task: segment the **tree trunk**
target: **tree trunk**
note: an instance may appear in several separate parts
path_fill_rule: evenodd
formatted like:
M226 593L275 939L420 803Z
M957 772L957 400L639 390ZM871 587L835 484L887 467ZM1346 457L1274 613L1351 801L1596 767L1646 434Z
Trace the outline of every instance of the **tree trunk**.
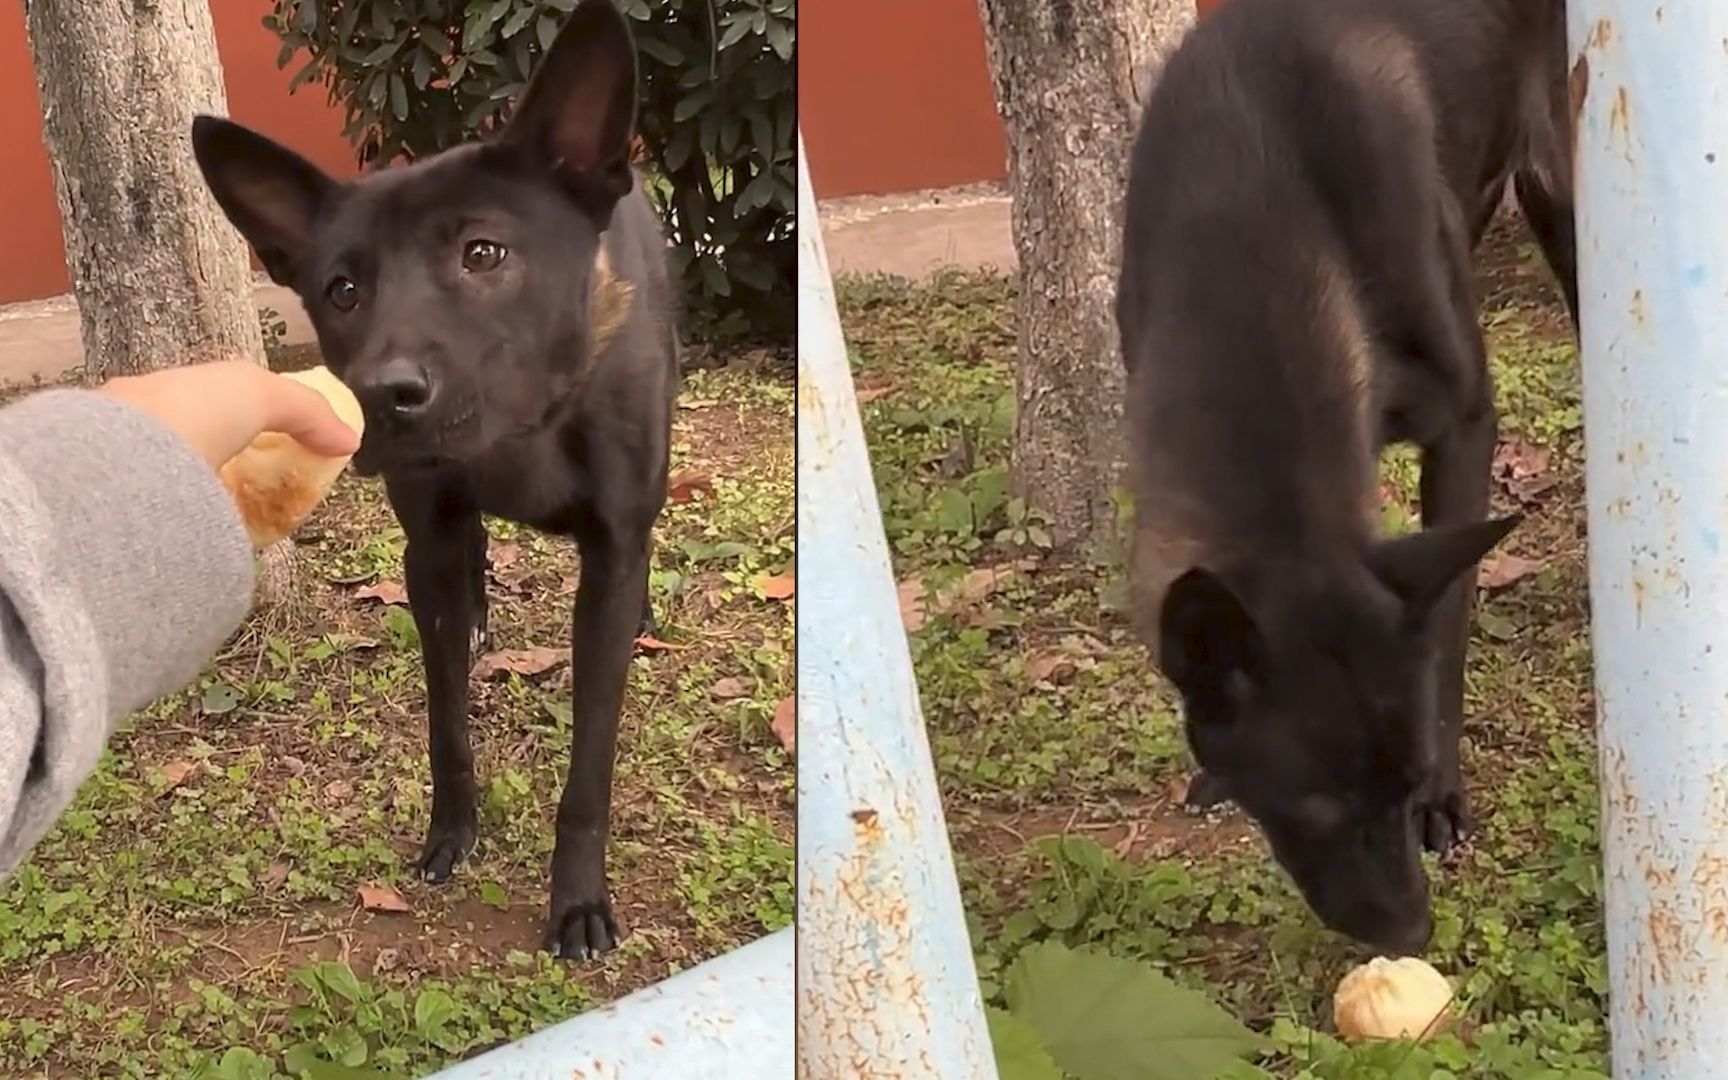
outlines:
M1015 491L1049 519L1057 547L1070 550L1113 538L1115 491L1126 445L1121 431L1124 379L1113 307L1118 272L1128 157L1145 95L1154 72L1195 21L1195 0L979 0L998 102L1007 135L1013 233L1019 263L1017 425L1012 467Z
M189 141L195 113L226 114L226 94L208 0L145 0L119 5L91 0L25 0L24 8L60 213L69 274L80 314L86 382L184 363L243 356L264 364L266 357L247 251L202 181ZM286 540L263 553L258 590L260 606L279 609L294 594L294 549Z
M87 379L140 372L184 362L239 354L263 363L264 350L246 250L202 182L190 145L190 124L196 112L226 113L225 89L207 0L146 0L120 5L89 0L25 0L25 13L63 229L68 268L80 312Z

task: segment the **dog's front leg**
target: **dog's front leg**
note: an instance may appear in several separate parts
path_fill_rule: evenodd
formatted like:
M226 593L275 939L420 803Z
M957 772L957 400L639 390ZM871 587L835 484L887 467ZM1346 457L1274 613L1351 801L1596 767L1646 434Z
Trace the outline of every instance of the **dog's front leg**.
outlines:
M448 881L456 865L472 850L477 838L476 786L468 726L469 674L477 635L484 633L485 530L480 515L456 490L426 478L388 483L390 499L406 534L405 571L410 606L419 632L427 689L429 752L433 789L431 819L417 867L427 881Z
M589 536L578 538L582 568L575 602L572 649L573 721L571 761L557 816L550 913L545 932L545 947L555 955L572 959L594 958L614 948L620 935L610 904L605 860L617 732L635 636L648 599L648 533L600 526Z

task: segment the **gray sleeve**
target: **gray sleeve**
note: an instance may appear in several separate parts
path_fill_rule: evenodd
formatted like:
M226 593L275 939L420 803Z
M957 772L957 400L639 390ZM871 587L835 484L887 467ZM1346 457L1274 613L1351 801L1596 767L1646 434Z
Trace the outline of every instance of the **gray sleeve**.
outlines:
M253 554L233 503L210 467L173 433L141 412L108 397L86 391L54 389L0 409L0 878L10 873L54 822L97 763L111 730L126 714L191 681L246 615L254 580Z

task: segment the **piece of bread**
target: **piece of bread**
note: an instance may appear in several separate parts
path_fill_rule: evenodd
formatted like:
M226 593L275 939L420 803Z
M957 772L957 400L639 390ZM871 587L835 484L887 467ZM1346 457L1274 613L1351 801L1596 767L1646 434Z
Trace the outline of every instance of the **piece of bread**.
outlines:
M265 432L220 469L220 478L235 500L254 548L264 550L291 533L323 498L348 464L349 457L327 458L310 451L288 435ZM285 375L323 394L339 418L361 435L364 431L364 420L357 398L328 368L320 366Z

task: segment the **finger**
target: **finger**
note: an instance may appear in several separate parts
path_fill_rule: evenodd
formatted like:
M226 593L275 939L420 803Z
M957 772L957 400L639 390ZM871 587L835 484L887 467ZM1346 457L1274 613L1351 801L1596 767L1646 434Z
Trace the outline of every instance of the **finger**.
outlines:
M348 456L358 448L359 435L337 416L327 400L317 391L288 379L276 377L270 379L265 401L264 430L288 435L313 452L329 457Z

